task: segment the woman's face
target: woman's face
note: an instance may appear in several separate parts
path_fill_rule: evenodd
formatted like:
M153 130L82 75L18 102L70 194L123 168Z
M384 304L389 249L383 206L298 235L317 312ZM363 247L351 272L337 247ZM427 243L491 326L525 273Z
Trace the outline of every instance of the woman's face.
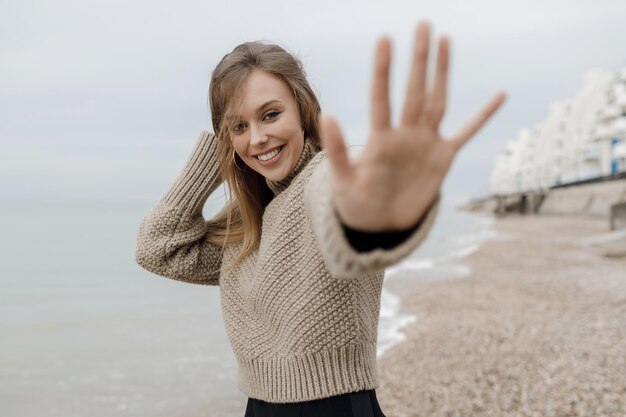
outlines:
M242 88L242 101L239 113L226 116L234 148L241 159L251 168L268 179L274 181L279 181L285 178L292 170L300 157L304 144L304 134L301 126L299 113L293 96L287 85L280 79L266 72L255 69L248 76Z

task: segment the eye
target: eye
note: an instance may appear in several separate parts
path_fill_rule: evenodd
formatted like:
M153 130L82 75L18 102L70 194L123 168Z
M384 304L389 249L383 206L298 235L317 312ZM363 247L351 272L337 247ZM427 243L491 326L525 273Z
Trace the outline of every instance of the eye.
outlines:
M263 120L270 119L272 119L278 116L280 113L276 111L270 111L263 116Z
M245 124L242 122L238 122L232 126L231 130L236 133L239 132L245 128Z

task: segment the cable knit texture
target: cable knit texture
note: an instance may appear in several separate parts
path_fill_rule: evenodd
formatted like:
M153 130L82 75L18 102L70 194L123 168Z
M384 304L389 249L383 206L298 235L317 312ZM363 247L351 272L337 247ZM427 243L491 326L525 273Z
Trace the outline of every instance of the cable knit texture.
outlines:
M135 256L139 265L156 274L185 282L208 285L219 285L221 304L226 331L238 364L238 387L247 396L275 403L301 402L375 388L378 384L376 353L380 300L385 268L400 261L418 247L431 227L439 207L439 196L415 230L407 239L391 249L377 249L360 253L350 246L331 202L328 162L325 149L320 151L306 141L301 157L288 177L279 182L267 181L275 196L264 210L260 247L230 272L225 269L237 256L242 245L218 245L208 242L206 224L201 210L208 197L222 182L215 158L216 137L211 133L203 131L180 175L157 205L144 216L139 227Z

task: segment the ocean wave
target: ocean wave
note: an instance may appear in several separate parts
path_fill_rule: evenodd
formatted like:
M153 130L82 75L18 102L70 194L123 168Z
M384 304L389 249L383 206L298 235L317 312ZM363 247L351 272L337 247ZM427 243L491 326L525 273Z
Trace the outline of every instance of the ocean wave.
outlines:
M406 336L399 330L403 327L413 322L417 319L415 315L407 314L398 314L400 306L400 298L392 293L383 288L382 292L381 301L380 317L377 350L377 357L383 355L388 349L404 340Z

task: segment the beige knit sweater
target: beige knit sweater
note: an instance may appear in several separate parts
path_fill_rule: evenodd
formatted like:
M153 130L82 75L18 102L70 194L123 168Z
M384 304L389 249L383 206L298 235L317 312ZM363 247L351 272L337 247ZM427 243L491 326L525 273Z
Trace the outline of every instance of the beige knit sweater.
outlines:
M380 249L359 253L349 243L331 203L328 162L325 150L317 152L307 141L300 158L290 175L281 182L266 181L275 195L264 211L260 247L229 273L225 268L237 255L241 245L221 246L208 241L202 209L208 197L222 182L215 157L216 138L212 133L202 131L189 159L175 182L154 208L145 215L139 228L135 260L145 269L161 276L196 284L219 285L222 310L228 337L238 363L238 388L249 397L277 403L306 401L378 387L376 355L377 333L384 268L403 259L421 243L430 229L439 207L439 196L418 227L403 243L388 250Z

